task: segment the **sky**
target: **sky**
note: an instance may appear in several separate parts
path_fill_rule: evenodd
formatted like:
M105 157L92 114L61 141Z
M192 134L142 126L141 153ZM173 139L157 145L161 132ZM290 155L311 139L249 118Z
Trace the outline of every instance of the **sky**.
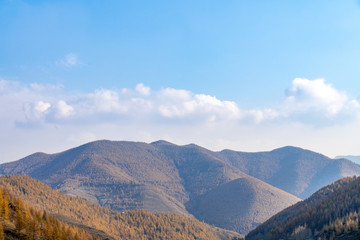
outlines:
M149 142L163 139L180 145L194 143L215 151L226 149L242 151L267 151L280 147L290 145L308 149L333 157L340 155L360 155L358 136L360 135L360 0L315 0L293 1L278 0L198 1L125 1L17 0L0 0L0 162L14 161L35 152L55 153L92 141L101 139Z

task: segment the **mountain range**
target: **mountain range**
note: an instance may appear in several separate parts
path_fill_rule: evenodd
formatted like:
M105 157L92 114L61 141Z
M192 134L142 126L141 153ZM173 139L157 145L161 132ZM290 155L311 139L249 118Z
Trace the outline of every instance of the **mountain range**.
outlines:
M111 209L122 212L131 209L145 209L155 212L171 212L194 216L201 220L213 225L245 234L281 210L309 196L321 187L345 176L360 174L360 166L346 159L331 159L321 154L295 147L285 147L266 152L250 153L227 150L215 152L193 144L181 146L164 141L158 141L150 144L138 142L110 141L103 140L92 142L57 154L36 153L17 161L0 165L0 175L15 174L26 175L39 180L50 186L70 195L78 196Z

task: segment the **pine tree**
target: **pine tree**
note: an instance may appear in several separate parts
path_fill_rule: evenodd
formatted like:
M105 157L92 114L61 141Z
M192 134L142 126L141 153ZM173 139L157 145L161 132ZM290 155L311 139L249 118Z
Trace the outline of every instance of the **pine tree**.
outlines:
M4 219L8 219L9 215L8 202L7 194L4 194L4 193L0 187L0 214Z
M0 225L0 240L4 240L5 238L4 237L4 233L3 228L1 223Z
M23 211L23 205L22 201L18 198L16 200L16 206L15 204L16 209L15 211L16 225L15 223L17 231L20 233L20 232L26 225L26 215Z

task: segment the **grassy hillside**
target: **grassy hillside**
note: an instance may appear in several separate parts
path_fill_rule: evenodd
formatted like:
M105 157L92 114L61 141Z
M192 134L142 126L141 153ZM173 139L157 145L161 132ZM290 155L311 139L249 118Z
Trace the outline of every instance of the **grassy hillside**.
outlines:
M359 239L360 232L359 225L360 195L360 178L352 177L348 177L340 180L319 190L309 198L290 207L282 211L248 234L245 239L305 239L309 238L318 239Z
M44 210L69 223L84 227L95 229L108 235L116 239L213 239L233 239L242 237L239 234L212 227L195 219L195 218L172 213L159 213L155 214L144 210L133 210L122 213L116 212L92 203L78 197L74 197L66 195L59 191L54 190L37 180L25 176L12 175L0 177L0 185L8 190L9 193L22 199L22 200L32 204L40 210Z

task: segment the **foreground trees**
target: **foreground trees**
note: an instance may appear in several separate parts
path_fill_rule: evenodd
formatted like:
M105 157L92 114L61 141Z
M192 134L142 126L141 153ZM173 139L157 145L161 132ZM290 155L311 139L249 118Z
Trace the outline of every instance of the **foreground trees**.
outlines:
M36 210L31 206L28 205L20 199L10 196L6 190L0 188L0 240L5 239L7 235L11 235L12 239L16 238L21 239L40 239L59 240L92 239L94 240L99 238L92 235L84 230L74 226L69 225L60 221L52 215L47 215L46 211L42 212Z

